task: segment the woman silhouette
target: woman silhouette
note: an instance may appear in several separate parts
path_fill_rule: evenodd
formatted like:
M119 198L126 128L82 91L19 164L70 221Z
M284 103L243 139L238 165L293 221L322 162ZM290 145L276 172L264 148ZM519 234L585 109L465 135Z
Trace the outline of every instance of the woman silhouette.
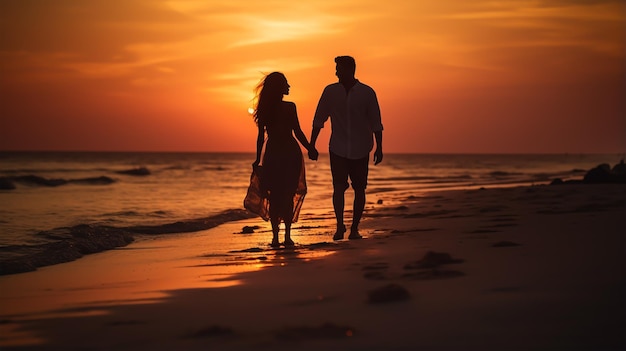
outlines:
M293 102L283 101L283 96L289 94L289 85L285 76L279 72L273 72L264 77L256 88L257 97L253 116L258 128L256 158L252 167L258 167L261 160L261 156L266 132L267 138L262 166L261 191L267 194L269 201L269 214L273 235L271 246L276 247L280 245L278 236L282 220L285 225L285 246L295 245L290 236L291 222L296 222L307 190L305 176L304 159L299 145L296 139L311 153L318 153L310 144L302 131L298 120L296 106Z

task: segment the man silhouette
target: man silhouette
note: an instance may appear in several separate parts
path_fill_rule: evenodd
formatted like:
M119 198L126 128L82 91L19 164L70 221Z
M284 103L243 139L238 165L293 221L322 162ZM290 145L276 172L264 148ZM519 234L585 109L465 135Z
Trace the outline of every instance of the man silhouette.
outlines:
M361 239L358 228L364 209L366 200L365 191L367 184L369 161L369 155L374 145L373 135L376 141L376 148L374 154L375 166L383 160L382 141L382 126L380 110L375 91L370 87L360 82L355 78L356 64L354 58L347 56L339 56L335 58L337 82L326 86L319 100L315 115L310 140L314 150L308 154L312 160L317 160L318 153L314 146L321 130L330 116L332 129L329 146L330 162L333 184L333 205L337 223L337 229L333 237L334 241L343 239L346 229L343 216L344 208L344 195L349 186L348 177L354 191L353 216L349 239Z

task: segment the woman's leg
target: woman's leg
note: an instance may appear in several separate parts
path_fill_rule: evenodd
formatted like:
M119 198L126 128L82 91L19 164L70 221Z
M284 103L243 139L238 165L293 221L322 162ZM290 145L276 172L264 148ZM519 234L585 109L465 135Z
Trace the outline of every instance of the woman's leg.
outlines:
M290 236L291 223L291 219L289 218L290 219L285 219L285 240L284 245L287 246L292 246L295 244L294 243Z
M273 238L271 244L272 247L278 247L280 244L279 240L280 222L280 198L276 196L276 191L270 191L269 202L269 211L270 221L272 228Z
M293 213L293 198L295 194L289 194L283 198L283 210L284 208L283 216L283 220L285 224L285 243L284 241L285 246L293 246L294 243L290 236L291 232L291 228Z
M278 236L280 227L280 219L277 217L271 217L270 220L272 227L273 238L272 241L271 246L275 247L280 245Z

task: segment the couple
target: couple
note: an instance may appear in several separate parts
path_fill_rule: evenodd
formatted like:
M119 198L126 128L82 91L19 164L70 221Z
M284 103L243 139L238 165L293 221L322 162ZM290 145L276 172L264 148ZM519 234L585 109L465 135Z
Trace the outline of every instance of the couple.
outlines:
M329 149L333 186L333 203L337 226L333 240L343 240L346 229L343 221L344 203L344 193L349 188L348 177L354 190L353 219L348 239L361 239L358 228L365 204L365 190L367 183L369 160L369 154L373 147L373 135L377 141L373 159L376 165L383 160L382 143L382 126L379 106L374 90L355 78L356 61L350 56L340 56L335 58L337 83L328 85L324 90L318 104L314 118L310 144L299 125L296 107L293 102L283 101L283 96L288 95L290 86L282 73L274 72L266 76L257 88L257 101L253 115L258 128L256 159L252 168L259 167L266 132L267 136L263 158L263 173L260 186L269 199L269 218L271 222L273 234L272 246L279 246L279 227L282 220L285 224L285 246L294 246L290 235L291 223L296 221L306 192L304 161L298 141L308 150L308 155L311 160L317 160L318 154L315 144L321 129L330 116L332 130Z

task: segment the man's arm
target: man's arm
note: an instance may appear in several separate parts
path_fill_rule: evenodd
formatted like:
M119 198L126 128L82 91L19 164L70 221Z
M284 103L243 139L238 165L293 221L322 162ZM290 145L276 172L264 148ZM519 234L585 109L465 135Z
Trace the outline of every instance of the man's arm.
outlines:
M313 126L312 130L311 135L310 141L311 145L315 147L316 141L318 137L321 130L321 129L322 128Z
M369 100L368 113L368 117L371 128L374 130L374 134L376 142L376 148L374 154L374 164L376 165L383 161L383 156L382 135L383 127L381 117L380 107L378 101L376 94L374 90L370 88L371 90L371 94Z
M328 100L328 87L326 87L323 92L319 100L313 120L312 132L311 133L310 143L315 152L313 153L309 152L309 158L312 160L318 160L318 153L315 145L320 132L322 127L329 117L330 113L330 108Z
M315 145L318 137L321 130L321 128L313 126L311 134L310 143L311 147L314 152L309 151L309 158L312 160L317 160L319 154L317 150Z
M383 160L383 156L382 139L383 139L382 135L382 131L376 131L378 132L374 132L374 134L376 142L376 149L374 155L374 159L375 165L379 164Z

